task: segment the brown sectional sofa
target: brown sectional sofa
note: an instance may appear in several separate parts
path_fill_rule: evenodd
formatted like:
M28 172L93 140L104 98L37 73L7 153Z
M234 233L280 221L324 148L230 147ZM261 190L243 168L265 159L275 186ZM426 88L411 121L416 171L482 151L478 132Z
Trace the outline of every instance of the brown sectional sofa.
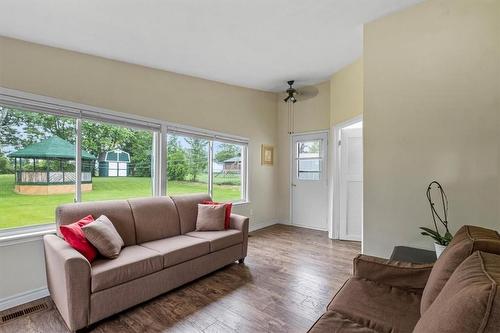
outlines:
M230 229L221 231L196 232L197 204L211 198L207 195L191 195L186 196L161 197L71 204L58 207L56 211L56 220L58 235L48 235L44 237L44 242L48 288L56 306L67 325L73 331L78 330L109 316L159 295L236 261L242 262L247 254L248 227L249 218L232 213ZM106 215L113 223L125 244L118 258L108 259L99 258L90 264L82 255L71 247L60 237L59 226L72 223L90 214L95 217Z
M444 332L455 333L500 333L500 244L500 236L496 231L472 226L464 226L458 231L450 244L434 264L416 264L393 261L364 255L360 255L354 259L353 275L336 294L328 306L326 311L310 329L309 333L440 333Z

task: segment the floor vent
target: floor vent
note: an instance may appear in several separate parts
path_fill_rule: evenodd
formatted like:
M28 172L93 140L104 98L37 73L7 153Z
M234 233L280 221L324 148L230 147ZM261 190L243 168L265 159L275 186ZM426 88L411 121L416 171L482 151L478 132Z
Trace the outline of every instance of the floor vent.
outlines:
M47 303L41 303L14 312L7 314L1 316L1 321L0 323L4 323L29 314L47 309L48 309L48 307Z

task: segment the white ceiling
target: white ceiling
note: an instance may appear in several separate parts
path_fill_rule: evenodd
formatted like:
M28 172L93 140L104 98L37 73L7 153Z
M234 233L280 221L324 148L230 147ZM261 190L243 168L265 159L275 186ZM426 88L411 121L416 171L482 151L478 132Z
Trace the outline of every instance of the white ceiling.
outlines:
M285 80L295 79L304 84L316 83L328 79L330 75L345 65L351 63L362 54L362 24L422 0L202 0L0 0L0 35L81 52L241 86L277 92L286 88Z

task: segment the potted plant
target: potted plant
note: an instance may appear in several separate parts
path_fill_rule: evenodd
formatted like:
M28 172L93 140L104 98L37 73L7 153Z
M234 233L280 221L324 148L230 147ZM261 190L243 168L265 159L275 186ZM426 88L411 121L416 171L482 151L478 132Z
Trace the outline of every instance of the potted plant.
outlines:
M436 181L432 181L429 185L427 189L427 198L430 205L434 226L434 230L430 228L424 227L420 227L422 235L431 237L434 241L436 256L439 257L446 247L450 242L453 238L448 228L447 214L448 212L448 200L446 195L441 185ZM438 190L441 198L442 212L443 216L439 215L436 209L436 205L432 199L431 193L433 189L433 186L436 186L434 188ZM438 221L442 226L444 232L442 235L439 228Z

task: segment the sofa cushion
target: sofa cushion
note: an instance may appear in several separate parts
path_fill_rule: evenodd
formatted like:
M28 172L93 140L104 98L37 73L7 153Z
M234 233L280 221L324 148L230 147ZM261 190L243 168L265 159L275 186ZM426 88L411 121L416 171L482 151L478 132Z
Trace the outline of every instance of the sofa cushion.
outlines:
M352 321L362 326L367 327L378 332L396 333L407 332L411 332L420 317L419 308L421 297L418 293L412 292L402 289L381 284L368 280L354 277L348 280L329 305L328 310L338 312Z
M243 234L241 231L233 229L227 229L229 230L217 231L195 231L187 233L186 235L191 237L200 238L206 240L210 242L210 252L214 252L243 242Z
M225 214L225 220L224 227L225 229L229 229L230 227L230 219L233 203L229 202L224 203L220 202L215 202L211 200L206 200L208 201L203 201L202 204L224 204L225 206L226 211Z
M500 332L500 256L493 254L477 251L469 257L456 269L435 300L416 325L415 333L458 332L465 333L480 332L487 333Z
M128 201L124 200L116 200L114 201L109 201L89 202L68 204L57 207L56 212L56 221L58 234L60 237L59 226L72 223L88 215L91 215L95 218L105 214L111 221L124 242L125 246L136 245L135 227L133 215Z
M97 251L95 247L88 241L82 229L82 227L94 221L94 219L90 214L76 222L70 224L64 225L59 226L60 232L62 234L65 241L73 248L79 252L91 263L97 256Z
M179 217L180 223L181 234L185 234L195 230L198 210L198 204L211 199L208 194L202 193L204 194L195 194L176 196L171 196L176 206Z
M468 257L475 251L480 250L488 252L500 254L500 236L496 231L474 226L464 226L458 230L453 239L435 263L423 292L421 307L421 315L425 312L436 298L456 268Z
M222 204L218 205L212 204L198 204L198 210L196 226L196 231L216 231L225 230L225 223L226 207Z
M210 245L209 241L198 238L181 235L149 242L144 243L140 245L160 253L163 257L163 267L166 268L201 256L210 253Z
M105 257L114 259L118 256L124 244L122 239L109 219L106 216L102 215L93 222L82 227L83 232L88 241L99 251L99 253Z
M365 327L353 321L339 313L334 311L328 311L323 314L311 328L308 332L311 333L332 333L336 332L347 333L377 333L377 332L367 327Z
M150 249L136 245L123 248L119 256L115 259L99 259L94 261L91 266L91 291L95 292L109 288L138 278L163 269L163 258L159 253Z
M135 223L137 243L138 244L174 236L180 235L180 229L179 218L175 204L170 197L157 197L155 198L141 198L128 200L131 208Z

